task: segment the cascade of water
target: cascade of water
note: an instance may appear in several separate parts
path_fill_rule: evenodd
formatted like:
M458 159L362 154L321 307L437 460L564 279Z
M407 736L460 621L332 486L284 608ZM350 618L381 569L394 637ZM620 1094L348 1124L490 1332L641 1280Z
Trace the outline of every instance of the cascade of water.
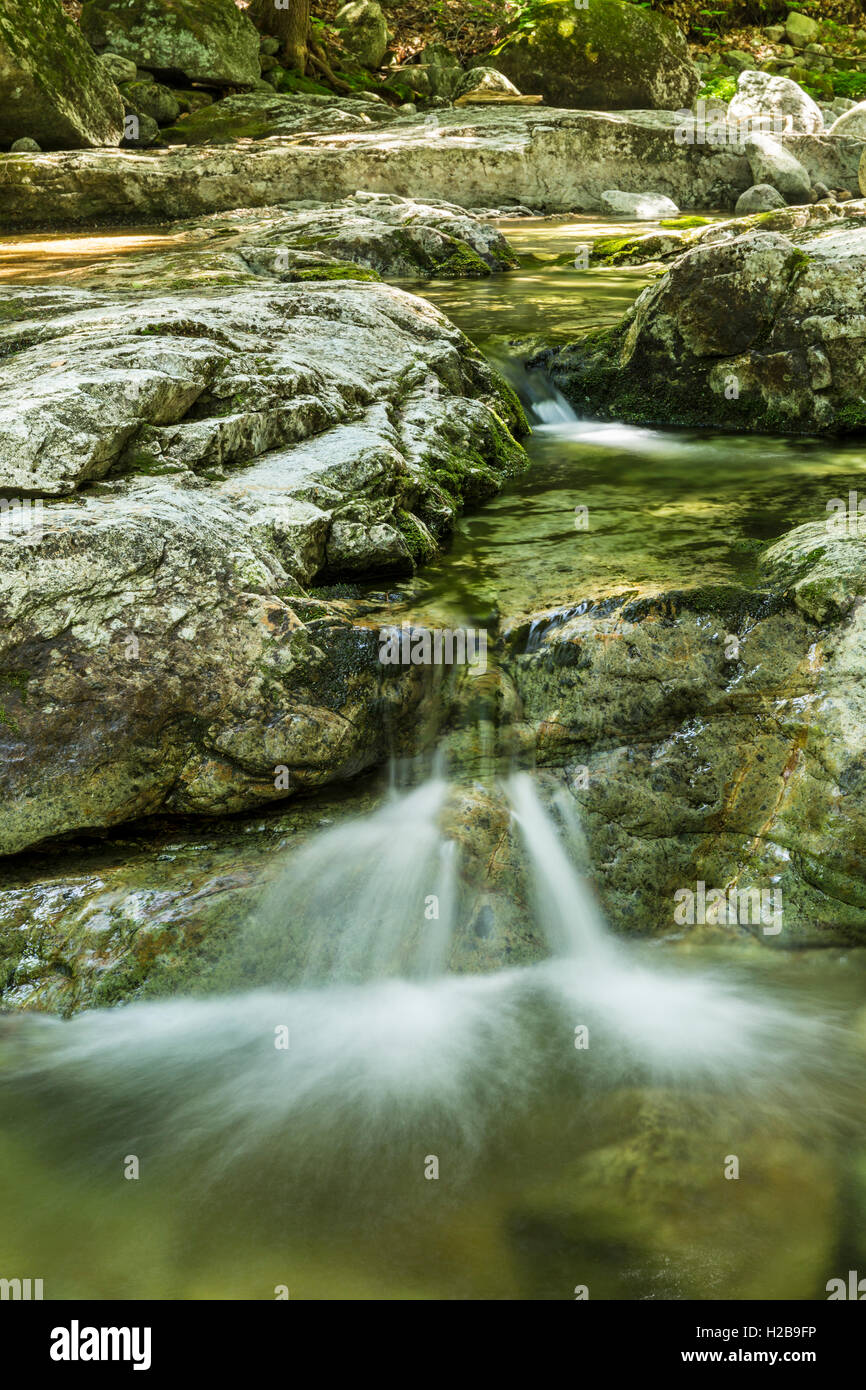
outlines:
M566 399L553 385L545 374L539 371L524 372L521 384L521 391L531 422L542 425L559 425L576 422L578 418Z
M537 920L554 954L599 960L609 959L615 948L591 892L570 861L554 823L544 808L529 773L517 773L508 780L507 790L524 843L533 889Z
M454 927L456 847L444 841L438 822L449 784L436 775L407 794L394 794L371 815L351 819L316 836L292 858L266 894L244 946L247 951L267 948L297 975L306 983L374 980L397 974L414 979L441 974L447 966Z
M11 1020L1 1038L6 1056L0 1082L14 1115L19 1106L76 1128L81 1113L89 1115L88 1144L125 1144L130 1131L164 1154L204 1146L206 1166L251 1162L293 1134L294 1162L322 1166L331 1145L375 1148L384 1132L396 1135L443 1124L474 1148L505 1107L515 1112L545 1090L576 1084L569 1038L578 1025L588 1029L592 1047L579 1072L579 1088L633 1084L640 1078L778 1096L810 1066L837 1069L828 1031L717 974L686 972L644 958L612 938L529 774L518 773L505 786L524 851L537 936L547 937L554 958L538 965L480 975L446 974L456 924L457 849L439 827L449 784L436 775L411 792L391 796L375 813L323 831L295 855L276 881L245 944L257 956L274 947L285 976L291 938L303 984L200 999L145 1003L87 1013L67 1023L32 1018ZM578 830L565 823L572 849Z

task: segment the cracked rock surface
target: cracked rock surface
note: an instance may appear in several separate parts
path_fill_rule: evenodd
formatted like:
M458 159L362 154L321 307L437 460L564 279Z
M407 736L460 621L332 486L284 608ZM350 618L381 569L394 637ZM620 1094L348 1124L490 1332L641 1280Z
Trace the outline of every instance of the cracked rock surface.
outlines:
M429 305L390 286L356 283L254 284L182 293L18 287L6 292L0 329L4 383L0 431L0 488L7 502L0 520L0 734L4 809L0 851L8 854L53 835L85 827L105 827L161 810L226 814L358 773L413 736L429 711L431 672L379 665L377 630L313 591L317 581L411 572L447 536L459 506L493 493L526 459L510 431L524 428L517 402L459 331ZM276 768L288 770L288 788L276 785Z

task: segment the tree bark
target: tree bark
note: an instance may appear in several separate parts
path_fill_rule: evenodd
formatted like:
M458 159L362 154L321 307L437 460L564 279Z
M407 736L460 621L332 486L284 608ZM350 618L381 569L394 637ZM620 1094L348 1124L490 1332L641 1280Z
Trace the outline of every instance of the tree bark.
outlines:
M281 56L285 66L303 75L307 70L309 54L308 40L310 28L311 0L253 0L247 13L260 32L281 39Z

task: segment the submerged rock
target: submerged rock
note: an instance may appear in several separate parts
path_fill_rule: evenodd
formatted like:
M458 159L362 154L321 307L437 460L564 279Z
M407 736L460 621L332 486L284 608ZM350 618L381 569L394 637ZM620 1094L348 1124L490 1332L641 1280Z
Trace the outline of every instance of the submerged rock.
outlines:
M132 61L140 68L214 86L233 85L252 86L260 76L258 34L247 15L234 4L234 0L137 0L84 0L81 16L81 33L97 51L109 50Z
M524 93L541 93L549 105L599 110L657 108L672 110L689 105L699 89L699 73L690 59L686 39L674 21L654 11L643 10L621 0L593 0L588 6L579 8L568 0L540 7L531 26L507 38L494 54L497 67Z
M866 221L862 204L851 204L840 214L833 208L810 209L802 230L785 236L768 220L738 235L706 228L697 244L676 260L664 277L643 292L618 326L590 335L572 346L541 355L557 386L581 413L639 423L680 423L769 430L786 433L859 431L866 428L866 332L862 311L862 285L866 260ZM788 212L761 214L764 219L788 218Z
M166 295L47 289L7 291L0 350L6 360L0 472L6 497L18 498L1 518L3 808L0 851L7 853L68 829L108 825L163 809L223 814L356 773L382 758L395 732L417 725L432 678L430 668L381 666L377 632L307 593L313 580L412 571L447 536L460 503L492 494L526 459L508 429L522 427L517 403L459 332L427 304L384 285L319 283Z
M76 26L64 13L58 0L28 0L27 4L5 9L0 18L0 145L7 145L25 135L35 140L43 149L70 149L119 144L123 131L123 104L112 77L95 56Z

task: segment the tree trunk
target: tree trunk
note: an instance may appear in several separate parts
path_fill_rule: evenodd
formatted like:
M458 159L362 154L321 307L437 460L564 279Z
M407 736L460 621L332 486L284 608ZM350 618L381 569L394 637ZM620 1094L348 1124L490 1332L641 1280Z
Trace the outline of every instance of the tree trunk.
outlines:
M247 13L260 32L281 39L281 57L286 67L297 71L303 75L306 71L308 63L308 41L310 25L311 0L253 0Z

